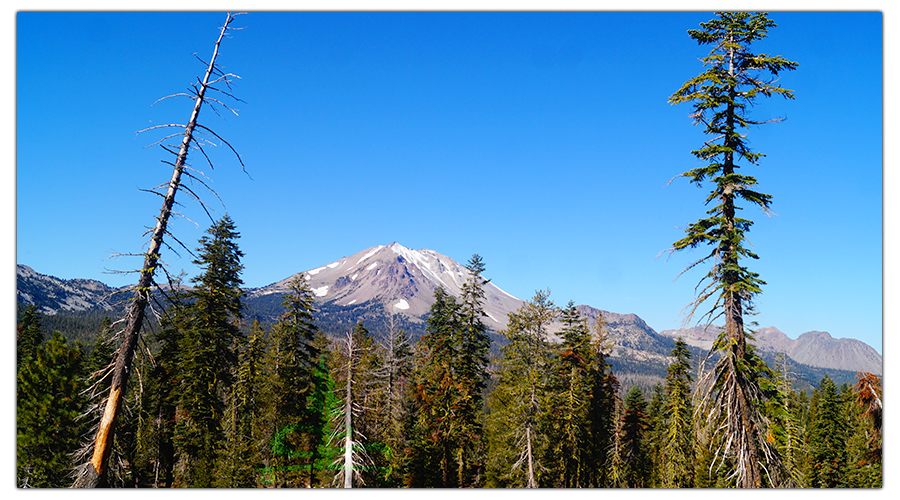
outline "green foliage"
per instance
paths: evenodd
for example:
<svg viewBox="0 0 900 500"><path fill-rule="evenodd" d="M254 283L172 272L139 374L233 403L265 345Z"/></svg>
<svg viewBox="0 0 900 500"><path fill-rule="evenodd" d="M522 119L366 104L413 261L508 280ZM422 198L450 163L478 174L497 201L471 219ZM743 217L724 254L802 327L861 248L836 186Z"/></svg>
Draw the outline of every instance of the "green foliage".
<svg viewBox="0 0 900 500"><path fill-rule="evenodd" d="M689 36L702 45L712 45L709 55L702 59L707 70L687 82L668 99L673 104L691 102L694 108L693 119L705 126L704 133L712 137L701 148L691 153L706 164L680 174L697 185L710 181L713 188L704 204L713 204L704 217L688 226L684 237L673 244L673 251L704 246L712 247L710 252L687 269L709 261L711 267L698 286L699 291L690 309L691 316L702 303L714 297L714 304L704 316L712 322L724 316L724 335L716 345L722 354L715 370L715 381L702 384L716 394L714 400L704 397L716 417L707 420L725 434L723 450L737 457L735 476L741 486L762 487L764 462L775 472L771 479L777 481L777 454L766 442L763 418L753 402L765 395L758 385L761 375L754 368L766 366L748 348L743 315L753 311L753 300L765 282L741 263L745 259L759 259L746 245L746 234L753 222L737 216L743 202L769 212L771 196L755 190L756 177L737 173L742 163L756 165L764 155L750 150L743 129L763 123L749 118L749 110L757 97L779 95L792 100L794 94L775 83L780 72L795 69L797 64L782 57L753 53L750 49L752 43L768 36L768 30L776 25L764 13L720 12L715 19L701 24L701 29L688 31Z"/></svg>
<svg viewBox="0 0 900 500"><path fill-rule="evenodd" d="M468 264L469 275L462 289L461 302L457 301L442 288L438 288L427 320L426 333L420 341L419 353L423 356L414 371L411 401L414 418L408 422L410 436L409 451L405 466L408 484L412 486L475 486L484 466L483 410L484 392L487 386L487 369L490 340L483 319L484 286L488 281L481 276L485 265L476 253Z"/></svg>
<svg viewBox="0 0 900 500"><path fill-rule="evenodd" d="M662 465L661 486L671 488L686 488L694 485L694 455L693 410L691 390L692 379L691 375L690 352L685 342L679 337L671 354L675 359L669 366L665 389L665 405L663 443L659 461Z"/></svg>
<svg viewBox="0 0 900 500"><path fill-rule="evenodd" d="M812 418L812 424L809 435L809 458L810 462L809 479L809 486L831 488L840 485L847 461L845 443L848 437L848 422L843 412L844 401L837 387L830 378L825 377L812 398L812 406L810 411Z"/></svg>
<svg viewBox="0 0 900 500"><path fill-rule="evenodd" d="M510 316L507 329L503 332L509 341L502 349L502 357L499 361L496 385L490 396L489 426L491 438L489 442L488 459L489 484L510 487L537 487L541 479L541 471L546 469L542 459L548 452L549 413L552 409L550 375L552 371L553 351L546 339L549 326L558 313L547 291L538 291L532 299Z"/></svg>
<svg viewBox="0 0 900 500"><path fill-rule="evenodd" d="M53 332L52 336L33 351L24 355L17 376L16 449L17 486L22 487L65 487L71 484L70 473L74 467L70 456L79 447L83 424L79 417L85 406L83 370L84 357L82 349L78 346L70 347L60 332Z"/></svg>
<svg viewBox="0 0 900 500"><path fill-rule="evenodd" d="M648 406L641 390L634 385L625 396L623 409L621 417L619 458L621 471L619 482L614 486L632 488L649 487L648 481L650 477L652 462L648 452L649 450L647 435L649 425Z"/></svg>
<svg viewBox="0 0 900 500"><path fill-rule="evenodd" d="M266 470L265 481L278 487L302 487L317 486L331 480L322 463L325 457L328 429L328 417L332 402L333 381L328 366L328 358L323 356L324 341L314 323L314 297L303 275L299 274L289 285L290 293L284 296L282 317L269 332L270 347L266 361L268 368L267 403L264 418L272 444L269 466Z"/></svg>
<svg viewBox="0 0 900 500"><path fill-rule="evenodd" d="M233 371L237 358L235 350L241 334L236 322L241 318L243 292L241 288L242 254L235 241L239 236L231 219L227 215L207 230L208 236L201 237L196 263L204 271L192 280L196 287L187 293L188 305L179 311L186 315L186 319L175 323L184 330L179 332L176 376L178 388L176 421L173 438L178 460L176 467L176 483L187 487L213 487L217 479L214 467L219 451L224 444L222 422L225 411L225 398L230 390Z"/></svg>
<svg viewBox="0 0 900 500"><path fill-rule="evenodd" d="M43 339L42 326L42 316L35 305L31 304L26 307L22 312L17 326L16 359L17 367L20 367L23 361L34 356Z"/></svg>

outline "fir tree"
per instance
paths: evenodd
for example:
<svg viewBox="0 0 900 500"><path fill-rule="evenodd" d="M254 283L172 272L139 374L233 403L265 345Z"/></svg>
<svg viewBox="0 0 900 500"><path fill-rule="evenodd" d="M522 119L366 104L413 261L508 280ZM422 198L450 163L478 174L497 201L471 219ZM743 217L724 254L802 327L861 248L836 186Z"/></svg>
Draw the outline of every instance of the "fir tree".
<svg viewBox="0 0 900 500"><path fill-rule="evenodd" d="M701 24L701 29L687 32L697 43L713 45L710 54L702 60L708 69L686 83L668 99L673 104L692 102L694 106L693 118L706 127L704 132L713 137L692 154L706 163L680 175L699 185L712 180L713 190L706 199L707 204L715 202L707 216L688 226L685 237L675 242L673 252L708 244L713 248L708 255L691 265L689 269L708 261L713 266L701 281L699 294L692 303L691 314L708 299L715 298L714 304L707 314L710 323L724 316L725 328L714 348L720 357L712 380L704 385L710 392L704 400L715 415L709 419L710 425L724 430L727 456L736 457L734 475L740 487L762 487L764 482L762 465L768 462L770 472L777 472L775 450L767 443L764 418L754 401L765 399L759 380L764 375L755 370L761 363L753 358L744 323L744 314L752 312L753 300L765 283L741 261L759 257L747 247L745 235L753 221L738 217L739 203L744 202L769 211L772 196L754 190L757 181L753 176L737 173L742 161L756 166L763 155L749 150L747 138L740 130L762 123L749 118L749 109L757 97L777 95L792 99L794 94L774 83L779 72L796 69L797 64L779 56L751 53L750 44L768 36L768 30L776 25L763 13L726 13L717 13L717 18ZM769 478L770 483L778 483L777 476Z"/></svg>
<svg viewBox="0 0 900 500"><path fill-rule="evenodd" d="M83 370L84 356L80 346L69 346L61 333L55 331L49 339L38 346L32 353L24 355L17 376L16 454L17 486L22 487L64 487L70 485L73 468L71 457L78 447L83 427L79 417L85 406Z"/></svg>
<svg viewBox="0 0 900 500"><path fill-rule="evenodd" d="M204 271L192 281L196 287L188 295L192 302L187 309L189 322L180 339L181 356L177 371L181 380L178 398L178 413L174 441L179 457L177 474L182 485L190 487L213 487L216 479L215 469L209 465L216 463L218 451L225 444L222 426L225 408L224 398L230 389L233 371L237 359L235 349L241 335L237 322L242 318L242 281L239 276L244 266L239 261L243 255L235 241L239 236L231 219L227 215L209 229L200 242L199 256L194 262Z"/></svg>
<svg viewBox="0 0 900 500"><path fill-rule="evenodd" d="M534 488L539 486L540 472L543 468L541 460L547 449L549 402L549 376L552 371L553 352L547 340L548 328L558 312L549 296L549 291L538 291L532 299L524 304L517 312L510 314L507 328L503 333L510 342L503 347L498 369L496 387L492 392L489 418L492 437L489 453L489 473L494 477L493 482L503 486Z"/></svg>
<svg viewBox="0 0 900 500"><path fill-rule="evenodd" d="M591 416L588 411L592 397L592 378L590 373L594 359L591 344L591 335L585 320L575 308L574 302L570 301L560 312L560 321L563 326L559 334L564 339L555 358L554 386L555 385L553 406L555 411L551 441L552 452L556 465L553 469L556 477L550 485L560 487L584 487L589 486L593 465L589 451L591 440L589 433Z"/></svg>
<svg viewBox="0 0 900 500"><path fill-rule="evenodd" d="M468 394L456 371L457 354L460 348L459 329L459 303L440 286L434 293L435 302L431 306L426 326L427 332L419 342L419 361L413 377L412 398L412 420L408 423L410 440L406 468L408 486L419 487L454 487L458 485L458 471L457 460L462 439L457 411L460 402Z"/></svg>
<svg viewBox="0 0 900 500"><path fill-rule="evenodd" d="M668 368L666 383L665 414L663 442L660 459L662 466L661 482L660 486L670 488L685 488L692 487L694 483L694 459L693 408L691 400L691 390L692 378L690 374L691 367L690 362L691 354L686 343L679 337L671 354L675 358Z"/></svg>
<svg viewBox="0 0 900 500"><path fill-rule="evenodd" d="M262 410L265 398L264 383L265 370L263 365L267 348L267 340L263 329L258 319L254 319L248 336L238 355L235 380L230 392L224 425L226 444L220 458L219 474L217 478L217 487L238 488L253 487L257 485L258 474L256 470L263 466L263 456L261 452L268 443L263 440L262 417Z"/></svg>
<svg viewBox="0 0 900 500"><path fill-rule="evenodd" d="M648 429L647 403L641 391L637 386L633 386L625 396L621 420L620 452L621 466L621 482L616 486L632 488L648 487L648 482L650 475L651 459L648 453L648 446L646 434Z"/></svg>
<svg viewBox="0 0 900 500"><path fill-rule="evenodd" d="M841 394L832 380L826 375L822 380L813 397L814 407L811 411L813 418L809 432L809 457L811 464L809 479L809 487L830 488L840 486L846 468L846 441L848 437L847 429L848 425L843 412L843 403Z"/></svg>
<svg viewBox="0 0 900 500"><path fill-rule="evenodd" d="M272 475L275 486L311 486L322 479L321 474L313 470L321 460L323 447L326 440L327 415L324 407L315 407L310 403L314 398L324 405L323 393L316 396L329 377L327 368L319 375L322 352L322 347L318 342L319 332L314 323L314 297L303 274L299 274L290 284L290 293L284 297L282 318L273 327L270 333L271 349L267 363L270 369L269 380L269 404L266 411L269 430L272 434Z"/></svg>
<svg viewBox="0 0 900 500"><path fill-rule="evenodd" d="M475 486L476 478L482 474L484 459L484 449L482 419L484 392L488 377L487 370L490 341L483 319L486 315L483 309L483 304L485 300L484 287L489 281L483 277L485 266L480 255L474 254L467 263L468 277L462 287L459 314L459 349L455 370L464 392L457 411L460 441L458 452L457 483L463 487Z"/></svg>
<svg viewBox="0 0 900 500"><path fill-rule="evenodd" d="M665 458L663 452L665 441L667 417L666 413L667 397L664 386L658 382L652 387L651 395L647 409L647 428L645 432L645 444L646 454L649 459L649 474L643 487L661 488L663 480L663 469L665 465Z"/></svg>
<svg viewBox="0 0 900 500"><path fill-rule="evenodd" d="M41 330L41 315L36 304L30 304L22 311L20 319L17 325L17 342L16 357L17 367L21 366L22 361L33 356L43 340L43 334Z"/></svg>
<svg viewBox="0 0 900 500"><path fill-rule="evenodd" d="M619 383L606 360L615 346L612 337L601 312L591 329L591 354L588 364L588 373L590 389L590 396L587 410L589 417L587 423L587 444L582 462L591 464L588 477L584 478L583 485L595 487L605 487L609 482L609 470L608 461L610 454L610 447L614 439L617 401L620 388Z"/></svg>

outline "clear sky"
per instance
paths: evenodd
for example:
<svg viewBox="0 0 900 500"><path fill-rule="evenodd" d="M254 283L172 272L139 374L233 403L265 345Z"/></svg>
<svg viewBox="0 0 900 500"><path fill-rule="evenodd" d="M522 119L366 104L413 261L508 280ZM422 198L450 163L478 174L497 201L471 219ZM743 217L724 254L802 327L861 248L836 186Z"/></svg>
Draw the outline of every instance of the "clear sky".
<svg viewBox="0 0 900 500"><path fill-rule="evenodd" d="M241 232L245 286L260 287L372 246L396 242L414 249L429 248L464 263L474 252L484 256L487 276L509 293L528 300L536 289L549 288L557 305L573 301L620 313L636 313L657 331L681 327L684 309L705 269L675 278L701 251L666 256L665 251L684 233L680 229L704 215L707 190L673 177L699 164L690 153L706 139L699 126L692 126L690 105L669 106L667 99L682 83L704 69L698 59L708 52L685 34L714 15L708 12L432 13L268 13L241 15L234 25L244 28L222 43L220 65L242 78L233 85L239 116L204 108L200 120L236 147L246 165L246 175L225 146L207 147L216 167L211 172L200 155L192 155L192 166L203 169L226 206L210 195L205 200L222 215L227 210ZM61 278L92 278L114 286L132 284L137 277L106 272L140 268L139 258L110 258L114 253L139 253L160 206L160 198L139 191L168 181L170 156L152 144L164 134L135 132L151 125L187 122L192 104L188 98L156 99L185 90L205 68L192 54L207 61L225 13L17 13L16 18L16 262ZM770 99L757 102L754 119L786 118L785 122L750 129L750 146L767 155L758 167L745 168L773 198L774 218L749 208L742 215L756 221L748 236L761 259L747 265L769 283L757 300L759 326L775 326L792 338L812 329L861 340L882 352L883 216L883 13L772 12L777 27L754 48L799 62L799 70L781 75L783 86L795 91L796 100ZM182 192L182 211L194 222L175 220L171 232L192 249L211 222ZM196 274L188 254L162 254L172 270Z"/></svg>

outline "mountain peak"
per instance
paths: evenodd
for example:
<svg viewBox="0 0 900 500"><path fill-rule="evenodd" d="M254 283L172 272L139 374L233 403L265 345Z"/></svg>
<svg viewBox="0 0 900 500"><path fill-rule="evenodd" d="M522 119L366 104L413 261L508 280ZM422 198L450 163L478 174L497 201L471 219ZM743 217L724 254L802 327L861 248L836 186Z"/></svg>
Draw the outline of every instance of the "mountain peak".
<svg viewBox="0 0 900 500"><path fill-rule="evenodd" d="M451 258L429 249L414 250L395 242L388 245L377 245L325 265L303 272L317 300L339 306L354 306L373 302L382 304L391 313L401 313L416 321L423 317L430 309L435 289L442 286L451 296L459 296L468 275L468 269ZM517 310L522 301L489 283L485 287L485 302L486 323L493 329L498 331L506 327L508 313ZM289 278L251 292L255 296L284 293L295 274Z"/></svg>

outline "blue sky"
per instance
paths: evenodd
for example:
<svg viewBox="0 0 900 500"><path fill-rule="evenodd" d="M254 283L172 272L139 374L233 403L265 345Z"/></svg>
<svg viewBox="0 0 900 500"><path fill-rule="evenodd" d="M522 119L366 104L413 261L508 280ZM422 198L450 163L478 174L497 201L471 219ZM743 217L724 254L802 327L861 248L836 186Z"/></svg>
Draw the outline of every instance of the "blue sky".
<svg viewBox="0 0 900 500"><path fill-rule="evenodd" d="M636 313L656 330L679 328L701 271L675 278L701 251L668 256L665 252L683 233L680 229L703 215L707 190L672 178L698 164L690 152L705 141L700 127L691 125L689 105L670 106L666 99L686 80L703 70L698 59L707 53L685 34L714 15L706 12L628 13L270 13L241 15L234 25L245 28L222 43L220 65L241 77L234 86L239 116L204 109L200 118L241 153L247 175L224 145L211 149L214 171L195 153L191 163L205 172L227 208L210 195L206 201L238 224L247 287L259 287L372 246L398 242L413 249L430 248L464 263L475 252L485 257L487 278L523 300L546 287L560 306L570 300L619 313ZM159 198L139 191L166 182L172 172L160 147L145 148L163 135L135 132L154 124L187 122L192 104L187 98L156 99L182 91L205 69L192 54L207 60L225 13L20 13L16 14L16 261L60 278L93 278L118 287L134 282L135 276L106 273L141 267L138 258L109 259L112 254L139 252L159 207ZM775 326L792 338L813 329L862 340L882 352L883 18L881 13L772 12L777 28L754 48L799 62L798 71L782 74L781 84L796 92L796 100L768 99L755 105L755 119L786 117L784 122L748 130L752 148L767 155L758 167L745 168L773 198L774 218L750 208L743 214L756 222L748 236L761 259L748 265L769 283L757 302L759 326ZM185 216L170 229L192 249L210 222L196 204L181 196ZM195 275L190 256L162 255L171 268Z"/></svg>

